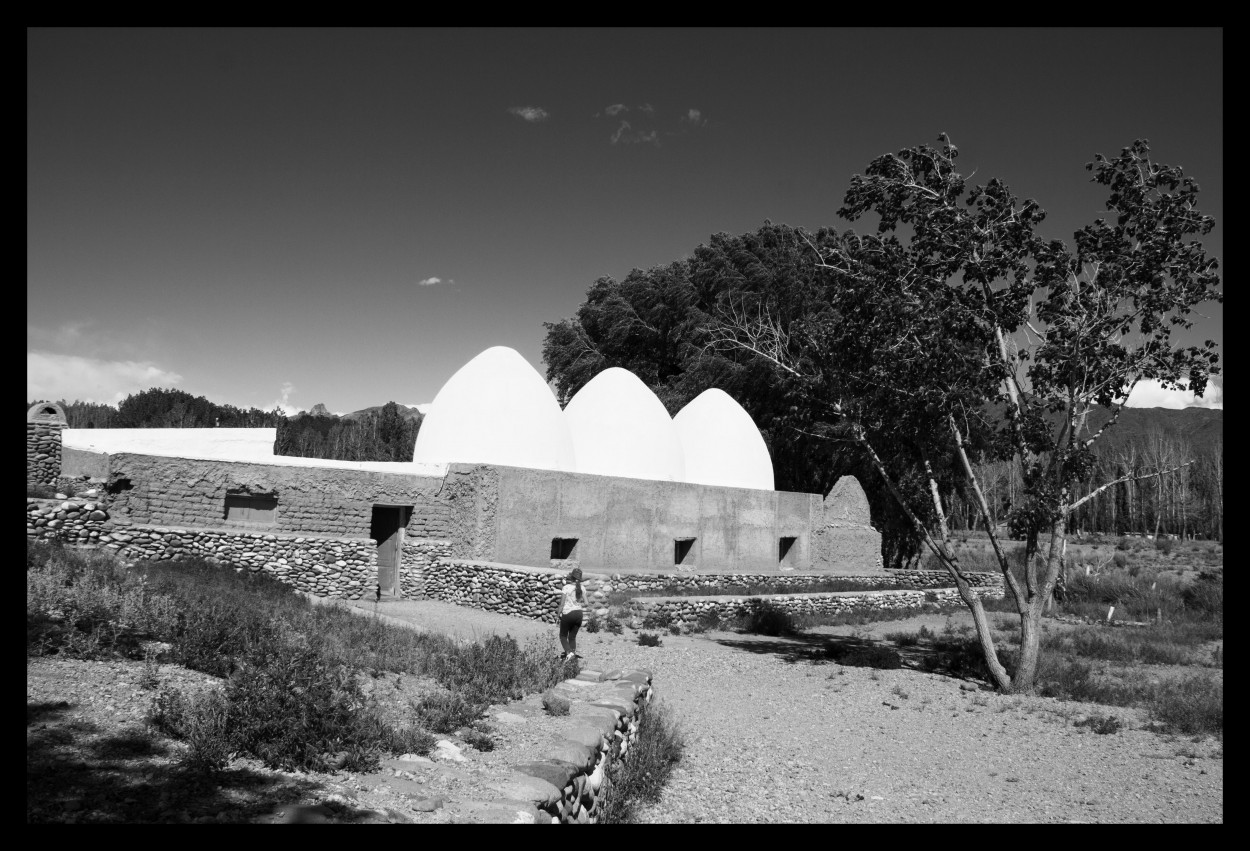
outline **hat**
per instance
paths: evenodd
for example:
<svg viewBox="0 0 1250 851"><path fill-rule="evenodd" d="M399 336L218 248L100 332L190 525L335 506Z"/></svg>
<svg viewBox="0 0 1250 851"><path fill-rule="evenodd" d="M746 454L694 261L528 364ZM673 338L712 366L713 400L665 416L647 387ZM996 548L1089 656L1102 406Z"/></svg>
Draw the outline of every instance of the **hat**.
<svg viewBox="0 0 1250 851"><path fill-rule="evenodd" d="M582 571L578 568L573 568L569 574L569 578L573 580L580 581L582 578Z"/></svg>

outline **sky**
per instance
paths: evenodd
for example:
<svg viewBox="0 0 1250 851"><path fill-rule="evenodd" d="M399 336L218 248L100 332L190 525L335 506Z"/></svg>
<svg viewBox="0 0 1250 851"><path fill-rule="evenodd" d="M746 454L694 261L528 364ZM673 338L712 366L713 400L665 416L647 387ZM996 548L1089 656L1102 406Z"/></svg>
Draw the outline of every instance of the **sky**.
<svg viewBox="0 0 1250 851"><path fill-rule="evenodd" d="M1180 166L1202 186L1199 207L1218 222L1203 244L1222 263L1223 32L1219 29L922 29L292 30L32 29L27 33L27 398L111 402L150 387L173 387L220 403L293 412L321 403L339 414L388 402L425 406L457 368L491 345L512 346L542 374L543 324L573 316L593 281L686 258L713 234L756 231L766 219L809 229L853 227L835 215L851 179L878 156L950 135L974 184L996 177L1049 212L1041 233L1059 240L1098 217L1105 197L1083 168L1098 152L1112 157L1138 137L1148 139L1155 159ZM1149 386L1136 390L1131 404L1222 407L1222 380L1202 399ZM1223 340L1222 306L1208 304L1184 341Z"/></svg>

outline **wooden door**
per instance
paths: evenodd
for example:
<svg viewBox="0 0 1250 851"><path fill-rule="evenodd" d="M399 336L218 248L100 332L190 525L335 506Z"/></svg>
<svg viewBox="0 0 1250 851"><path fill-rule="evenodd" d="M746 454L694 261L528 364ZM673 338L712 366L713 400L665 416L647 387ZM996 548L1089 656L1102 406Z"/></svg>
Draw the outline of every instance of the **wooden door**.
<svg viewBox="0 0 1250 851"><path fill-rule="evenodd" d="M400 506L374 505L372 515L370 537L377 542L378 590L382 596L400 597L399 567L401 559L403 535L407 512Z"/></svg>

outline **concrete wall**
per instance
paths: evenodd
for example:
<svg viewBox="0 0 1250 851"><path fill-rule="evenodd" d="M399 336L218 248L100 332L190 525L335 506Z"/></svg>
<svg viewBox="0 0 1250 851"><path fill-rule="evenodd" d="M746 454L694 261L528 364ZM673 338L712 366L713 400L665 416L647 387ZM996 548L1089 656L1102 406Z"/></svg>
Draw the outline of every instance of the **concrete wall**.
<svg viewBox="0 0 1250 851"><path fill-rule="evenodd" d="M494 551L474 554L477 559L532 566L550 566L552 538L577 538L573 559L587 569L598 571L640 572L673 571L779 573L778 547L781 536L797 538L789 564L796 571L820 570L811 557L811 533L822 518L822 501L819 495L710 486L494 466L498 479L494 521ZM674 565L674 541L678 538L695 538L688 565ZM481 518L484 525L491 525L489 516Z"/></svg>

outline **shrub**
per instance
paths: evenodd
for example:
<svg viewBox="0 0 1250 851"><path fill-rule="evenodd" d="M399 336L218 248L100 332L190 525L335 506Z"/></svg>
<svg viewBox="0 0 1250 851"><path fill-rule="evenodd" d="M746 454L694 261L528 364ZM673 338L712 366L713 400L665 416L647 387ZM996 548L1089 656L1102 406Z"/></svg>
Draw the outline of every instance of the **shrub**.
<svg viewBox="0 0 1250 851"><path fill-rule="evenodd" d="M428 696L417 702L412 706L418 725L438 733L448 733L472 723L483 715L488 704L472 702L459 693L447 692Z"/></svg>
<svg viewBox="0 0 1250 851"><path fill-rule="evenodd" d="M565 716L570 713L571 705L570 700L562 696L556 695L553 691L549 690L542 697L542 703L547 713L553 716Z"/></svg>
<svg viewBox="0 0 1250 851"><path fill-rule="evenodd" d="M1116 550L1129 551L1132 547L1132 542L1127 536L1123 536L1118 539L1116 546Z"/></svg>
<svg viewBox="0 0 1250 851"><path fill-rule="evenodd" d="M745 631L755 634L774 636L790 635L798 631L793 618L790 613L770 601L757 599L748 601L746 613L742 620Z"/></svg>
<svg viewBox="0 0 1250 851"><path fill-rule="evenodd" d="M468 730L462 738L468 745L481 752L486 752L493 751L495 747L495 740L488 734L478 730Z"/></svg>
<svg viewBox="0 0 1250 851"><path fill-rule="evenodd" d="M43 484L27 482L27 497L38 499L55 499L58 492L54 486Z"/></svg>
<svg viewBox="0 0 1250 851"><path fill-rule="evenodd" d="M600 823L611 824L631 823L639 804L657 802L676 765L681 761L685 745L684 736L663 702L655 701L648 705L639 718L636 740L628 752L627 759L617 760L609 764L605 781L606 791L603 796Z"/></svg>
<svg viewBox="0 0 1250 851"><path fill-rule="evenodd" d="M1125 568L1128 563L1128 556L1124 553L1116 553L1113 557L1113 564L1118 568Z"/></svg>
<svg viewBox="0 0 1250 851"><path fill-rule="evenodd" d="M604 628L610 633L616 635L621 635L624 630L624 626L614 613L610 612L605 619Z"/></svg>
<svg viewBox="0 0 1250 851"><path fill-rule="evenodd" d="M601 628L599 618L591 611L583 627L587 633L598 633Z"/></svg>
<svg viewBox="0 0 1250 851"><path fill-rule="evenodd" d="M825 647L825 654L828 659L844 666L865 667L876 669L901 669L901 658L895 648L849 641L842 642L829 642Z"/></svg>
<svg viewBox="0 0 1250 851"><path fill-rule="evenodd" d="M885 640L894 642L899 647L909 647L916 646L920 640L919 634L915 633L894 632L885 634Z"/></svg>
<svg viewBox="0 0 1250 851"><path fill-rule="evenodd" d="M639 634L638 641L639 646L658 647L662 645L662 641L657 634L643 632Z"/></svg>
<svg viewBox="0 0 1250 851"><path fill-rule="evenodd" d="M1175 541L1165 536L1159 536L1155 542L1155 549L1164 555L1171 555L1175 547Z"/></svg>
<svg viewBox="0 0 1250 851"><path fill-rule="evenodd" d="M1080 727L1087 727L1097 734L1114 734L1123 728L1123 724L1115 716L1108 716L1092 715L1076 722L1073 726Z"/></svg>
<svg viewBox="0 0 1250 851"><path fill-rule="evenodd" d="M643 628L660 629L666 628L672 623L673 619L672 615L668 611L662 610L650 610L645 616L642 624Z"/></svg>

